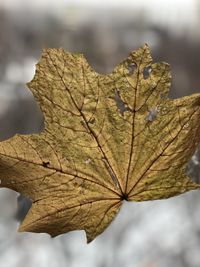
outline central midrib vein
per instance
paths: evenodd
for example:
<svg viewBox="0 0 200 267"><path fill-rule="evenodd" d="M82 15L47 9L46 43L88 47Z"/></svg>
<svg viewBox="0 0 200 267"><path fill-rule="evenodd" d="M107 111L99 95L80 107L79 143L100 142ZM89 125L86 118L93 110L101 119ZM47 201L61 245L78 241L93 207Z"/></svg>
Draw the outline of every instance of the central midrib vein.
<svg viewBox="0 0 200 267"><path fill-rule="evenodd" d="M140 70L140 66L143 59L143 57L145 53L145 50L141 58L140 62L138 66L137 79L135 89L135 93L133 105L133 109L132 130L131 147L130 152L128 165L126 178L125 187L125 194L127 195L128 180L129 178L130 171L133 155L133 147L134 139L135 123L136 110L137 96L138 86L139 82Z"/></svg>

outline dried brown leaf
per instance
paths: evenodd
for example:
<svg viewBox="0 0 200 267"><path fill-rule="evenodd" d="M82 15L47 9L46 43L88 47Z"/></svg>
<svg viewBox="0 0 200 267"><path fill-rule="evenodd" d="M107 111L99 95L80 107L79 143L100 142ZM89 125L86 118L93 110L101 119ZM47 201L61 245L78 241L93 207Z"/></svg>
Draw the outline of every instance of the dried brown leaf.
<svg viewBox="0 0 200 267"><path fill-rule="evenodd" d="M92 240L107 227L119 211L123 200L134 201L139 201L161 199L171 197L200 187L186 176L185 172L186 166L200 141L200 93L174 100L167 98L171 79L169 65L165 63L153 63L148 46L146 44L143 48L131 53L127 59L116 67L112 73L107 75L100 75L91 68L82 54L70 54L61 49L48 49L44 50L40 61L37 65L35 77L28 85L40 107L44 115L45 123L45 129L41 134L17 135L10 139L0 143L0 172L1 186L13 189L29 197L34 202L31 209L20 227L20 231L45 232L55 236L73 230L85 229L88 242Z"/></svg>

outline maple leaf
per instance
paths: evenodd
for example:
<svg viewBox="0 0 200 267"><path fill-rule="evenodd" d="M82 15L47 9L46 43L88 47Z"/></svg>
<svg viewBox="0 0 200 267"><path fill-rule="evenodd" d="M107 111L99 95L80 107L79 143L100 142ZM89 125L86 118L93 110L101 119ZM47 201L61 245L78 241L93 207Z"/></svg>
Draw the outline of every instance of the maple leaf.
<svg viewBox="0 0 200 267"><path fill-rule="evenodd" d="M129 57L115 68L111 74L105 75L98 74L91 68L82 54L70 54L61 49L44 49L40 62L37 64L35 77L28 85L44 114L45 128L40 134L22 135L16 135L12 138L0 143L0 171L1 187L6 187L17 191L30 198L33 204L25 219L20 227L19 231L45 232L55 236L73 230L85 230L88 242L92 240L106 228L117 214L124 200L133 201L139 201L161 199L171 197L190 190L200 188L198 184L191 181L185 174L186 165L200 142L200 93L174 100L168 98L168 92L171 78L168 63L153 63L148 46L147 45L131 53Z"/></svg>

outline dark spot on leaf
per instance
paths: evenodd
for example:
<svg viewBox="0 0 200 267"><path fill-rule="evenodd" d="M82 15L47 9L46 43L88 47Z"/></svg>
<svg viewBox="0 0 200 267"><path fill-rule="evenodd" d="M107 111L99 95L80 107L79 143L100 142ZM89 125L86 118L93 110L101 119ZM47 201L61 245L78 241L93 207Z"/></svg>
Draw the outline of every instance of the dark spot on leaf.
<svg viewBox="0 0 200 267"><path fill-rule="evenodd" d="M43 167L48 167L50 163L51 162L43 162L42 165L43 163Z"/></svg>
<svg viewBox="0 0 200 267"><path fill-rule="evenodd" d="M145 80L149 78L149 76L152 71L152 67L150 66L146 67L145 67L143 71L143 76Z"/></svg>
<svg viewBox="0 0 200 267"><path fill-rule="evenodd" d="M89 121L90 124L94 124L95 122L95 118L91 118Z"/></svg>

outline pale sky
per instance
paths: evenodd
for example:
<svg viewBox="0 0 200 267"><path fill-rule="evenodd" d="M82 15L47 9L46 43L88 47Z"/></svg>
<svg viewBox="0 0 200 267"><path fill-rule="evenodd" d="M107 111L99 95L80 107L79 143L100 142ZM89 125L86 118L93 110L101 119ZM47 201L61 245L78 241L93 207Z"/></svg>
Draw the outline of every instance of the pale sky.
<svg viewBox="0 0 200 267"><path fill-rule="evenodd" d="M73 7L78 9L83 8L97 7L105 7L109 8L116 7L126 7L130 10L132 8L135 10L143 9L151 18L154 23L158 23L167 24L172 27L179 27L180 24L182 28L183 27L195 27L199 16L198 12L200 12L200 2L197 0L169 0L165 1L157 0L33 0L0 0L0 5L8 9L29 9L33 10L38 9L52 12L61 13L69 7Z"/></svg>
<svg viewBox="0 0 200 267"><path fill-rule="evenodd" d="M166 1L154 0L122 0L72 0L33 0L35 1L29 0L0 0L0 5L12 7L18 7L22 5L26 5L42 7L43 6L49 6L49 7L69 4L78 5L101 6L105 5L106 6L126 6L124 5L136 7L137 6L139 7L144 6L148 7L152 6L152 9L154 6L158 6L162 8L170 8L175 9L178 7L183 6L184 9L190 9L194 4L198 0L170 0Z"/></svg>

